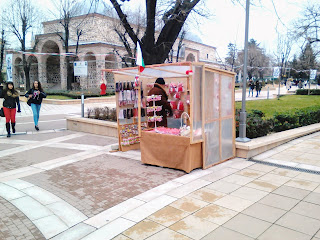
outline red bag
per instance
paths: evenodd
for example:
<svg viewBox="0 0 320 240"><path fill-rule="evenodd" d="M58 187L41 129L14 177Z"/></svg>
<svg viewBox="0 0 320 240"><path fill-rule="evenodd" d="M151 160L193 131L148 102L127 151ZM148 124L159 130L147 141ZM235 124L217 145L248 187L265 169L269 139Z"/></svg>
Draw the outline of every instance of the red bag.
<svg viewBox="0 0 320 240"><path fill-rule="evenodd" d="M179 101L177 107L178 110L183 111L184 111L184 105L182 101Z"/></svg>
<svg viewBox="0 0 320 240"><path fill-rule="evenodd" d="M177 103L175 101L172 101L171 100L170 105L172 109L172 110L176 110L177 108Z"/></svg>

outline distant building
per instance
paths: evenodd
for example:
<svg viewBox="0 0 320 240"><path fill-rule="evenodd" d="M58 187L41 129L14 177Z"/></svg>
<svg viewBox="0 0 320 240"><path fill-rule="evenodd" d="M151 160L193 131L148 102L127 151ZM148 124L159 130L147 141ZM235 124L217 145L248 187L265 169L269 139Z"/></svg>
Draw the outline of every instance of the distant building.
<svg viewBox="0 0 320 240"><path fill-rule="evenodd" d="M118 68L126 67L119 56L126 56L127 53L122 43L114 30L115 24L119 24L119 20L97 13L93 13L88 15L83 15L72 18L70 24L70 33L69 52L76 53L77 41L77 28L83 31L79 38L76 61L88 61L88 77L75 77L72 84L74 89L87 89L98 88L102 77L106 80L110 88L113 86L113 75L110 73L101 76L101 69ZM53 21L43 22L43 34L37 35L35 38L37 42L34 54L27 55L27 62L31 64L30 81L40 80L44 87L54 89L66 89L67 84L66 67L66 62L65 51L62 41L57 33L62 34L62 26L57 19ZM216 48L190 40L184 39L183 46L180 51L179 57L179 61L190 61L205 62L211 64L216 64ZM18 52L13 52L13 79L16 84L23 86L25 82L25 78L22 65L22 54ZM175 62L179 40L178 38L173 47L172 61Z"/></svg>

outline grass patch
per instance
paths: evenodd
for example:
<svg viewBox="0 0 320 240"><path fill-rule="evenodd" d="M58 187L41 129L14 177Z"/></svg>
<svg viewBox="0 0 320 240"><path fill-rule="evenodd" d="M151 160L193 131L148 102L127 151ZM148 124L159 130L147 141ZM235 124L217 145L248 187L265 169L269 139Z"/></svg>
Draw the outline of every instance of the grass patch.
<svg viewBox="0 0 320 240"><path fill-rule="evenodd" d="M272 118L275 113L282 113L295 112L298 110L309 108L320 109L320 96L312 95L314 96L296 95L288 95L282 96L279 100L275 99L263 100L255 100L246 102L246 111L249 112L253 110L260 110L265 114L265 118ZM241 102L236 102L236 109L241 109Z"/></svg>
<svg viewBox="0 0 320 240"><path fill-rule="evenodd" d="M73 98L65 96L57 95L47 95L47 98L50 99L66 100L68 100L73 99Z"/></svg>

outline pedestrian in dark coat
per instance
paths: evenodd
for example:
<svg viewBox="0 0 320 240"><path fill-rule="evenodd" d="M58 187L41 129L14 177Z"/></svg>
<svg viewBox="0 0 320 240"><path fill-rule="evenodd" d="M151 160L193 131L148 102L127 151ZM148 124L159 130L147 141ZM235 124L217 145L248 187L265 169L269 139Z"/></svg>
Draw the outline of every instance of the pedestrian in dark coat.
<svg viewBox="0 0 320 240"><path fill-rule="evenodd" d="M33 86L25 95L26 98L31 99L31 107L33 114L34 121L36 130L39 131L38 123L39 119L40 110L43 97L44 98L46 98L46 95L41 86L41 83L38 81L34 81Z"/></svg>
<svg viewBox="0 0 320 240"><path fill-rule="evenodd" d="M260 88L260 84L258 80L257 80L255 85L257 94L256 95L257 98L259 95Z"/></svg>
<svg viewBox="0 0 320 240"><path fill-rule="evenodd" d="M18 91L14 89L14 85L13 82L7 82L5 90L4 88L0 94L0 98L4 98L3 105L3 110L5 115L6 121L6 123L7 137L11 137L10 124L11 121L12 132L15 133L15 129L16 119L15 120L16 112L16 98L20 96Z"/></svg>
<svg viewBox="0 0 320 240"><path fill-rule="evenodd" d="M165 86L165 80L162 78L158 78L155 82L154 87L149 91L148 96L155 95L161 95L161 100L155 102L155 106L162 106L162 110L157 112L156 113L157 116L162 116L162 120L161 122L157 122L157 126L162 126L167 127L167 115L172 116L173 114L172 109L168 101L168 96L164 88ZM148 122L148 126L154 128L156 123L152 122ZM149 113L148 112L148 116L154 116L153 112ZM153 106L153 102L149 102L149 106Z"/></svg>

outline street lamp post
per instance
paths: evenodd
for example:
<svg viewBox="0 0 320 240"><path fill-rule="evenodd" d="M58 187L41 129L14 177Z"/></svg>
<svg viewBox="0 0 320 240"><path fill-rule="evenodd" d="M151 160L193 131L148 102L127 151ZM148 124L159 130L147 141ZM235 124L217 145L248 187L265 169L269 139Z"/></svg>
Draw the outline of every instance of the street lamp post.
<svg viewBox="0 0 320 240"><path fill-rule="evenodd" d="M246 12L245 33L245 37L244 58L244 67L243 74L244 72L243 78L242 99L242 107L240 113L239 133L239 137L235 141L242 142L246 142L250 141L250 139L246 137L246 120L247 116L246 111L246 93L247 73L248 52L248 40L249 16L249 12L250 0L246 0Z"/></svg>

